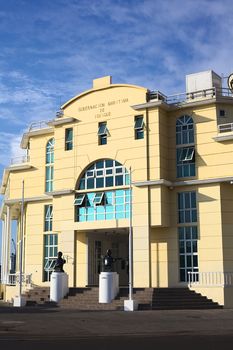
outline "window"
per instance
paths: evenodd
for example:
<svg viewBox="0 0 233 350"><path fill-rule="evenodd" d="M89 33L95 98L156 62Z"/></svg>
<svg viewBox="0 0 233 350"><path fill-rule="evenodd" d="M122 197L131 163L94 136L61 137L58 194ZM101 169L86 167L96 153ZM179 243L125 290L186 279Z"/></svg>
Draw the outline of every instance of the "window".
<svg viewBox="0 0 233 350"><path fill-rule="evenodd" d="M134 125L135 133L135 139L143 139L144 137L144 125L143 116L135 116L135 121Z"/></svg>
<svg viewBox="0 0 233 350"><path fill-rule="evenodd" d="M186 192L178 193L178 223L190 223L197 222L197 217L196 198L196 192L192 191L193 192Z"/></svg>
<svg viewBox="0 0 233 350"><path fill-rule="evenodd" d="M107 144L107 137L109 136L109 132L107 128L107 123L105 122L101 122L100 124L99 122L98 135L98 143L99 145L103 145Z"/></svg>
<svg viewBox="0 0 233 350"><path fill-rule="evenodd" d="M79 190L83 190L99 188L107 187L120 186L129 185L129 174L126 168L116 161L109 159L104 160L100 160L90 166L83 174L79 183L78 188Z"/></svg>
<svg viewBox="0 0 233 350"><path fill-rule="evenodd" d="M125 218L129 218L130 212L130 190L128 189L111 191L99 192L89 192L85 194L85 198L80 206L76 205L75 208L75 215L76 221L81 222L101 220L108 220Z"/></svg>
<svg viewBox="0 0 233 350"><path fill-rule="evenodd" d="M194 147L189 147L185 148L181 148L179 154L179 161L183 162L187 161L191 161L193 159L194 153Z"/></svg>
<svg viewBox="0 0 233 350"><path fill-rule="evenodd" d="M65 150L68 151L73 149L73 128L69 128L65 129Z"/></svg>
<svg viewBox="0 0 233 350"><path fill-rule="evenodd" d="M179 239L180 269L180 281L183 282L187 282L188 280L188 272L198 272L198 263L197 240L197 227L195 226L189 226L187 227L179 227L178 229Z"/></svg>
<svg viewBox="0 0 233 350"><path fill-rule="evenodd" d="M54 169L53 165L47 165L46 168L46 178L45 191L48 192L52 192L53 190L53 183Z"/></svg>
<svg viewBox="0 0 233 350"><path fill-rule="evenodd" d="M53 206L51 205L45 205L44 210L44 231L52 231L53 214Z"/></svg>
<svg viewBox="0 0 233 350"><path fill-rule="evenodd" d="M220 117L225 117L226 115L225 110L220 109L219 114Z"/></svg>
<svg viewBox="0 0 233 350"><path fill-rule="evenodd" d="M177 176L178 178L195 176L195 158L194 135L194 130L193 119L189 116L183 116L177 120L176 125L176 158Z"/></svg>
<svg viewBox="0 0 233 350"><path fill-rule="evenodd" d="M75 197L74 204L74 205L78 206L82 206L83 202L84 202L85 194L80 194L82 195L78 195L76 199Z"/></svg>
<svg viewBox="0 0 233 350"><path fill-rule="evenodd" d="M46 149L46 164L49 164L54 163L54 140L53 138L51 139L47 142Z"/></svg>
<svg viewBox="0 0 233 350"><path fill-rule="evenodd" d="M43 280L46 281L50 281L50 276L53 270L57 256L58 250L58 238L57 234L48 234L44 235L44 273Z"/></svg>
<svg viewBox="0 0 233 350"><path fill-rule="evenodd" d="M46 149L46 156L45 183L45 191L47 192L51 192L53 191L53 187L54 169L54 165L53 167L54 159L54 137L47 142Z"/></svg>
<svg viewBox="0 0 233 350"><path fill-rule="evenodd" d="M184 192L178 193L178 221L179 225L178 229L179 245L180 271L180 282L188 282L188 272L198 272L198 261L197 238L198 240L197 226L189 225L197 222L196 194L196 191Z"/></svg>
<svg viewBox="0 0 233 350"><path fill-rule="evenodd" d="M96 193L93 199L93 204L98 205L100 205L102 203L104 194L103 192L99 192L101 193Z"/></svg>

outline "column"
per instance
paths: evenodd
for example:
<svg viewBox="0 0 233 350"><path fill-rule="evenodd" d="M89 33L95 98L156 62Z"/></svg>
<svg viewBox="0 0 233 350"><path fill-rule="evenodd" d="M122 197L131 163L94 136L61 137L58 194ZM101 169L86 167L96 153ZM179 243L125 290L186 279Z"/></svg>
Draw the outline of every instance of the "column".
<svg viewBox="0 0 233 350"><path fill-rule="evenodd" d="M7 206L7 220L6 227L7 225L6 232L6 280L8 283L8 279L10 268L10 260L11 236L11 210L10 206Z"/></svg>
<svg viewBox="0 0 233 350"><path fill-rule="evenodd" d="M4 215L4 218L2 222L2 238L1 255L1 280L2 284L5 284L5 249L6 233L6 229L5 231L6 225L6 215Z"/></svg>
<svg viewBox="0 0 233 350"><path fill-rule="evenodd" d="M10 253L11 233L11 217L10 208L11 207L7 206L7 212L4 216L3 226L2 235L2 264L1 277L3 285L8 283L9 268L10 258Z"/></svg>

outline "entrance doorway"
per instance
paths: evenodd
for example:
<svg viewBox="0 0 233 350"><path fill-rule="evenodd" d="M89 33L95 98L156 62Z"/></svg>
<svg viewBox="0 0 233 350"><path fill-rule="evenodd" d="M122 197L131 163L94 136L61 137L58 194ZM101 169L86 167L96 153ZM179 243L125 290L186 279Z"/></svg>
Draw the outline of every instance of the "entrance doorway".
<svg viewBox="0 0 233 350"><path fill-rule="evenodd" d="M99 285L99 275L102 270L103 258L105 255L107 250L111 249L114 260L113 270L119 274L119 283L122 287L128 285L128 231L123 231L119 233L113 232L107 231L109 232L97 233L90 233L88 236L88 285Z"/></svg>

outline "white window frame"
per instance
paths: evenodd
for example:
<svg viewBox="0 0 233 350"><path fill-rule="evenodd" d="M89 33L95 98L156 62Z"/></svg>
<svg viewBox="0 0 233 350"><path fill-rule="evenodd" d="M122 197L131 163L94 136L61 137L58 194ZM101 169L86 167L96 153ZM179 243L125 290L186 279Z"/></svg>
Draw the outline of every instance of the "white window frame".
<svg viewBox="0 0 233 350"><path fill-rule="evenodd" d="M81 194L83 195L79 195L77 196L79 197L75 198L74 203L75 206L81 206L83 203L85 196L85 194Z"/></svg>
<svg viewBox="0 0 233 350"><path fill-rule="evenodd" d="M104 193L105 192L97 192L94 197L93 200L93 204L96 205L101 205L103 199ZM98 195L101 195L98 201L96 201L96 197L100 196Z"/></svg>
<svg viewBox="0 0 233 350"><path fill-rule="evenodd" d="M191 161L193 159L194 153L194 146L190 146L192 147L188 147L182 148L179 159L179 161L185 162L187 161ZM190 154L189 153L190 149L192 150Z"/></svg>

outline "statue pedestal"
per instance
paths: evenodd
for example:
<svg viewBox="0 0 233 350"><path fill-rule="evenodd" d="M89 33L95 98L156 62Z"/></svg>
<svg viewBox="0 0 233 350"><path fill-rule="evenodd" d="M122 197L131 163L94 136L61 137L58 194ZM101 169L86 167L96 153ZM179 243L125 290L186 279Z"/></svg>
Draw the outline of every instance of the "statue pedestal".
<svg viewBox="0 0 233 350"><path fill-rule="evenodd" d="M115 272L102 272L99 276L99 303L111 303L111 302L116 296L119 292L119 275Z"/></svg>
<svg viewBox="0 0 233 350"><path fill-rule="evenodd" d="M24 307L26 304L26 298L23 296L16 296L14 297L13 306L16 307Z"/></svg>
<svg viewBox="0 0 233 350"><path fill-rule="evenodd" d="M68 275L64 272L52 272L51 276L50 285L50 301L59 302L62 298L63 300L64 296L68 294Z"/></svg>

